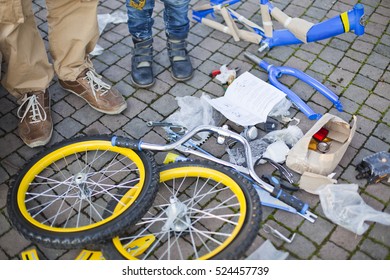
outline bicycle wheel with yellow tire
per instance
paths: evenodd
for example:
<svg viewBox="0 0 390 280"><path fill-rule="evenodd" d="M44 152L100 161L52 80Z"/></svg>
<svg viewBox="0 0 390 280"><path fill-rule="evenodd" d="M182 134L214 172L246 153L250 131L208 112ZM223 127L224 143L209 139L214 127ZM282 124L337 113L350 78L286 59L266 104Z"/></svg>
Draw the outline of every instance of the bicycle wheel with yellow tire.
<svg viewBox="0 0 390 280"><path fill-rule="evenodd" d="M117 235L124 229L138 220L151 205L157 192L158 182L158 171L155 161L150 153L112 146L110 136L105 135L97 136L84 136L61 142L42 152L32 159L22 170L8 193L7 204L10 219L12 224L24 237L38 243L55 248L81 248L90 244L96 244ZM121 210L114 212L109 210L114 200L121 205Z"/></svg>
<svg viewBox="0 0 390 280"><path fill-rule="evenodd" d="M259 196L251 184L239 174L231 169L209 162L201 161L171 163L160 168L160 181L158 193L151 208L146 213L135 225L128 228L126 232L112 239L101 248L105 259L137 259L168 260L176 259L181 260L204 259L241 259L252 243L260 229L261 217L261 208ZM119 211L121 206L117 205L115 211Z"/></svg>

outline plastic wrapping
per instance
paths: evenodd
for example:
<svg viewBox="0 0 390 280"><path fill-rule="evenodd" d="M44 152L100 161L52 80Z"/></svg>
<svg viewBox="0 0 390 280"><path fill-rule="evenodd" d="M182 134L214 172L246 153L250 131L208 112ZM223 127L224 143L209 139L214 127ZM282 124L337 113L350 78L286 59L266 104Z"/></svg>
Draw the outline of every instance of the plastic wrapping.
<svg viewBox="0 0 390 280"><path fill-rule="evenodd" d="M366 204L358 192L358 185L354 184L331 184L325 186L318 191L322 208L327 218L339 225L361 236L370 226L365 222L375 222L390 226L390 214L378 211Z"/></svg>
<svg viewBox="0 0 390 280"><path fill-rule="evenodd" d="M121 23L127 22L127 14L123 12L117 11L118 12L114 12L111 14L101 14L97 15L99 32L100 36L102 34L107 24L112 23L116 24ZM94 49L90 54L96 56L102 54L104 50L104 48L97 44Z"/></svg>
<svg viewBox="0 0 390 280"><path fill-rule="evenodd" d="M284 260L288 257L289 253L277 250L269 240L267 240L249 256L245 259L248 260Z"/></svg>
<svg viewBox="0 0 390 280"><path fill-rule="evenodd" d="M220 121L222 117L219 113L215 111L213 107L208 103L206 99L210 99L209 95L203 94L200 98L192 96L177 97L176 99L178 103L180 109L168 117L166 121L174 124L183 126L189 130L191 130L201 125L217 125ZM208 132L202 132L197 135L202 139L197 141L197 144L200 144L208 138L209 134ZM166 132L169 134L170 133L169 128L166 128Z"/></svg>

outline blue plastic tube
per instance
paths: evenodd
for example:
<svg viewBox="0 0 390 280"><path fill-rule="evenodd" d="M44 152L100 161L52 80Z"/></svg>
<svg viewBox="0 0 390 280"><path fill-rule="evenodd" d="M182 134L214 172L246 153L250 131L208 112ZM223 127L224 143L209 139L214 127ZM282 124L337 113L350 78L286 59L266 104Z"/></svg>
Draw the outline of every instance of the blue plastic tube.
<svg viewBox="0 0 390 280"><path fill-rule="evenodd" d="M278 67L270 64L254 55L250 53L245 53L246 57L268 72L269 82L274 86L286 94L290 101L296 106L311 120L316 120L320 118L321 114L316 113L297 95L283 84L279 82L278 78L284 75L288 75L293 76L311 86L325 97L331 101L335 106L338 111L342 111L343 107L337 96L330 90L325 86L310 76L299 70L291 67L280 66Z"/></svg>

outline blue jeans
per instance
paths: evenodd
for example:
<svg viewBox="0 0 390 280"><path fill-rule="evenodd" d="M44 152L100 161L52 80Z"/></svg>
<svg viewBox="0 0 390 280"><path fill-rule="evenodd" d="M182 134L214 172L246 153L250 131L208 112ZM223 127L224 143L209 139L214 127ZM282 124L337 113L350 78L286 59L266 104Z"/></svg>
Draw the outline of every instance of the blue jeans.
<svg viewBox="0 0 390 280"><path fill-rule="evenodd" d="M137 40L145 40L152 37L152 29L154 21L152 17L155 0L126 0L126 4L128 17L128 25L129 31L133 38ZM165 28L167 36L171 39L181 40L186 39L189 31L189 25L188 12L190 0L162 0L165 6L164 13Z"/></svg>

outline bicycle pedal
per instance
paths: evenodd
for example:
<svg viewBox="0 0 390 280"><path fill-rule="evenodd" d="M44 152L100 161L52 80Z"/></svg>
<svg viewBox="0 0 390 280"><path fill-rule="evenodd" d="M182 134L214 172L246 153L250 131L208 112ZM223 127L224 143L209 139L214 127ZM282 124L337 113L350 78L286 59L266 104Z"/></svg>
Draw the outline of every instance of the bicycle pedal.
<svg viewBox="0 0 390 280"><path fill-rule="evenodd" d="M27 250L22 252L21 255L22 260L39 260L38 254L36 249L34 247L33 249Z"/></svg>
<svg viewBox="0 0 390 280"><path fill-rule="evenodd" d="M139 238L133 241L124 247L124 248L131 256L135 257L144 253L156 239L154 235L152 234L151 234L144 237Z"/></svg>
<svg viewBox="0 0 390 280"><path fill-rule="evenodd" d="M105 260L104 256L103 255L100 251L82 250L79 255L74 259L77 260Z"/></svg>

